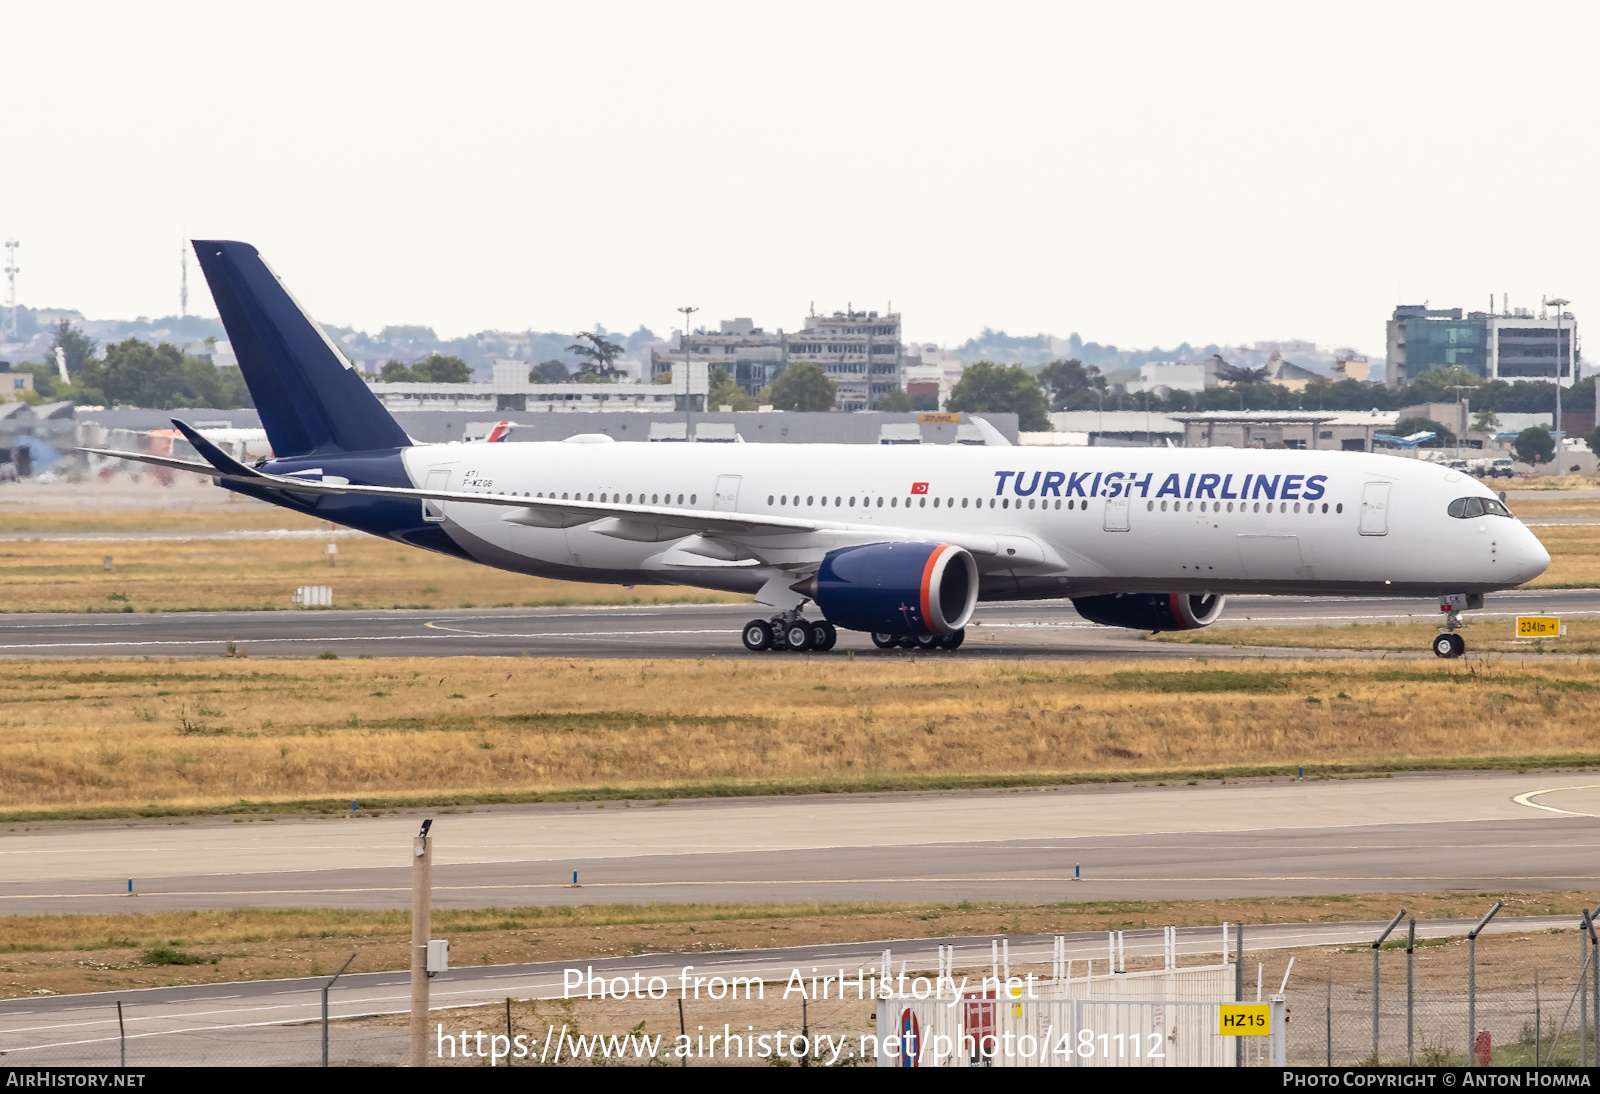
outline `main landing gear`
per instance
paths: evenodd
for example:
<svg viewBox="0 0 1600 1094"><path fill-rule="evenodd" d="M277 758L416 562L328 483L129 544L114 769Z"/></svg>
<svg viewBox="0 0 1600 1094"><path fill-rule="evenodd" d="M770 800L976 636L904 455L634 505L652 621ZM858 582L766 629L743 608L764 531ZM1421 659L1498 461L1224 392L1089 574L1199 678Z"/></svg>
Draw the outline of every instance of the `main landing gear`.
<svg viewBox="0 0 1600 1094"><path fill-rule="evenodd" d="M791 615L780 615L769 620L753 619L743 627L742 640L746 648L753 652L789 650L795 652L815 651L824 652L832 648L837 640L837 631L833 624L826 621L808 621L795 613Z"/></svg>
<svg viewBox="0 0 1600 1094"><path fill-rule="evenodd" d="M946 635L938 636L904 636L885 633L872 633L871 638L875 645L881 649L901 648L908 649L921 649L926 651L941 650L956 650L964 640L964 628Z"/></svg>

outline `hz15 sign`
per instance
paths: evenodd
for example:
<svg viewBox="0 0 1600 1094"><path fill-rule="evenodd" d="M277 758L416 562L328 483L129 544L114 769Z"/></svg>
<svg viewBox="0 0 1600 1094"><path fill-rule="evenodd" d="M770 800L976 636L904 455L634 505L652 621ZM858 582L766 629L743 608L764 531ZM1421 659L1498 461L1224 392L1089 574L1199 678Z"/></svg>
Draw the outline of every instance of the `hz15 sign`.
<svg viewBox="0 0 1600 1094"><path fill-rule="evenodd" d="M1219 1036L1262 1036L1271 1034L1270 1004L1223 1004L1219 1006Z"/></svg>

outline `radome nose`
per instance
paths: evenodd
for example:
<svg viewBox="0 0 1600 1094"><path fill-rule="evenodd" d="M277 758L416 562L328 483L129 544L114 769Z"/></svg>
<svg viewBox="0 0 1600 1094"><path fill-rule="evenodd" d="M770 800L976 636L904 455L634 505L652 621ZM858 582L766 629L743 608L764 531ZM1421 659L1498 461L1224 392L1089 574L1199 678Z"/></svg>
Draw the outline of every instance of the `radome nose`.
<svg viewBox="0 0 1600 1094"><path fill-rule="evenodd" d="M1508 560L1512 562L1514 580L1520 584L1532 580L1545 572L1551 561L1549 553L1531 530L1522 525Z"/></svg>

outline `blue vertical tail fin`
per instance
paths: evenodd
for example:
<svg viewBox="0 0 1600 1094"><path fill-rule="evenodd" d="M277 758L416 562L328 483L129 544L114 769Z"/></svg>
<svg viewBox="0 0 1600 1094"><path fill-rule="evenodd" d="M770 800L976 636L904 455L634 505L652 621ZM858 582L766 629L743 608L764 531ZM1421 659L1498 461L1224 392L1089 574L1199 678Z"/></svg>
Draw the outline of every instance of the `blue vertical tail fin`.
<svg viewBox="0 0 1600 1094"><path fill-rule="evenodd" d="M318 325L309 317L251 245L242 242L195 240L193 246L276 457L403 448L412 442Z"/></svg>

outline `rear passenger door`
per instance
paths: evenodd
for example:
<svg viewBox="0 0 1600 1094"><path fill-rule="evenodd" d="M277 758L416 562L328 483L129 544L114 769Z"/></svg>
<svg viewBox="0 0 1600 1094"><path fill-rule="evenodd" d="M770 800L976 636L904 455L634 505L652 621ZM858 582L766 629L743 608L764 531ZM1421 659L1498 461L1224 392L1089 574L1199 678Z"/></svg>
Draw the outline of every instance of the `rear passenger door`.
<svg viewBox="0 0 1600 1094"><path fill-rule="evenodd" d="M437 468L429 471L426 484L426 490L442 492L448 490L451 471L447 468ZM444 503L436 500L422 500L422 516L424 521L438 523L445 521Z"/></svg>

